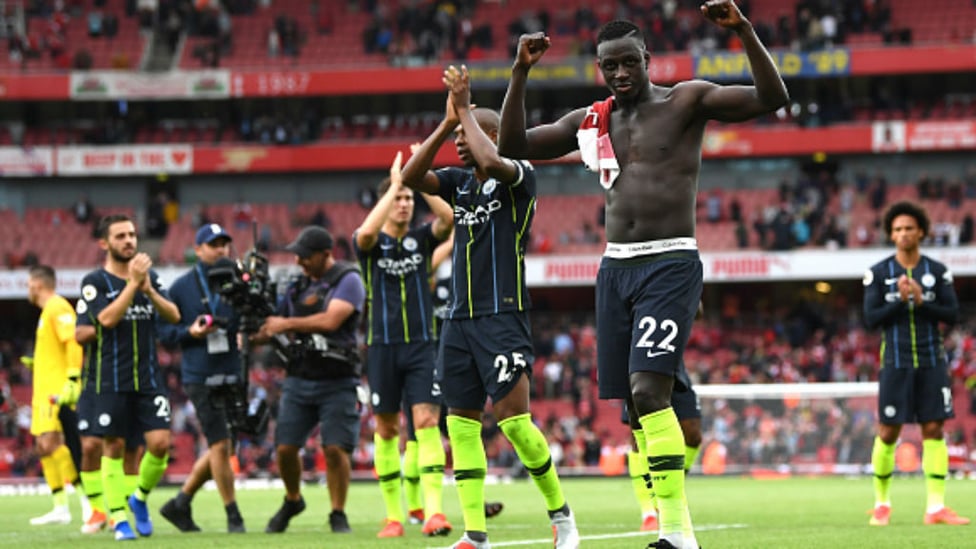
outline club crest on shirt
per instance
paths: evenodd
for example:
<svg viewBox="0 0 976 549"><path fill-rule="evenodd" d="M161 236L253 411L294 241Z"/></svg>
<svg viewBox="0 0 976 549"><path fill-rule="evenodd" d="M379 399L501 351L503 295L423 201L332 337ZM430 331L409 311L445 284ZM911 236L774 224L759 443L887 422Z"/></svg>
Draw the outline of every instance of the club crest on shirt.
<svg viewBox="0 0 976 549"><path fill-rule="evenodd" d="M92 284L88 284L82 287L82 296L86 301L90 301L94 300L98 293L96 288Z"/></svg>
<svg viewBox="0 0 976 549"><path fill-rule="evenodd" d="M868 270L864 273L862 281L863 286L867 287L871 285L873 281L874 276L873 271Z"/></svg>
<svg viewBox="0 0 976 549"><path fill-rule="evenodd" d="M313 292L306 296L302 301L303 305L308 306L313 306L319 302L319 295Z"/></svg>
<svg viewBox="0 0 976 549"><path fill-rule="evenodd" d="M409 236L403 239L403 248L408 251L411 252L415 251L418 246L417 240Z"/></svg>
<svg viewBox="0 0 976 549"><path fill-rule="evenodd" d="M497 181L492 178L485 182L482 188L482 194L487 195L491 195L497 187Z"/></svg>
<svg viewBox="0 0 976 549"><path fill-rule="evenodd" d="M78 315L82 315L86 314L88 309L87 302L84 300L79 300L76 304L76 312Z"/></svg>
<svg viewBox="0 0 976 549"><path fill-rule="evenodd" d="M921 285L927 288L931 288L935 285L936 281L935 276L930 273L925 273L921 278Z"/></svg>

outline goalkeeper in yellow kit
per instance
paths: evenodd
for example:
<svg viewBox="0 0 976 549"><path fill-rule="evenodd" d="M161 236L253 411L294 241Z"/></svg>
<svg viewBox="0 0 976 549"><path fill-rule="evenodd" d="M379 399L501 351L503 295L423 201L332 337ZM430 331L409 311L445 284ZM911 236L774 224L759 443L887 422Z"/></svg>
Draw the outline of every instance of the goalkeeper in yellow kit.
<svg viewBox="0 0 976 549"><path fill-rule="evenodd" d="M72 406L77 402L80 392L80 371L82 360L82 349L75 339L76 315L70 303L55 291L55 271L49 266L35 266L29 271L28 296L30 303L42 309L37 326L33 362L33 387L31 432L36 438L36 445L45 479L51 489L54 505L53 511L30 520L32 525L67 524L71 522L71 514L67 503L66 486L78 481L78 473L64 440L62 424L59 419L59 406Z"/></svg>

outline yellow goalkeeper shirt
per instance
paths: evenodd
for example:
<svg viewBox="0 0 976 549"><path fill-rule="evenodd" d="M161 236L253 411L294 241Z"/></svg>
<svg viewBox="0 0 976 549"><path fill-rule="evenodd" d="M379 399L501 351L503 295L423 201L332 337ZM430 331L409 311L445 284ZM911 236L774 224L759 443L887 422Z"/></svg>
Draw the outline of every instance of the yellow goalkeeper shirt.
<svg viewBox="0 0 976 549"><path fill-rule="evenodd" d="M82 349L75 339L76 315L74 309L66 299L58 295L52 295L43 308L37 325L34 354L34 366L33 389L35 397L47 398L51 395L59 394L65 383L69 370L80 372L82 357Z"/></svg>

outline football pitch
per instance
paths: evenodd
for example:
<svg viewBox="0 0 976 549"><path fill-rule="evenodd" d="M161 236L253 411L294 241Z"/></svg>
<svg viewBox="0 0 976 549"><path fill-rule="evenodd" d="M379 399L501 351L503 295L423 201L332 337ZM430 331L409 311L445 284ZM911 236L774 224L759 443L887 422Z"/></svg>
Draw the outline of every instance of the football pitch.
<svg viewBox="0 0 976 549"><path fill-rule="evenodd" d="M853 547L859 549L899 547L930 548L958 548L975 546L976 526L923 526L925 499L924 480L919 477L895 478L892 488L893 513L889 527L869 527L867 512L874 500L870 477L846 478L835 477L762 480L739 477L711 477L693 476L688 479L688 494L699 541L704 549ZM158 489L149 498L156 530L152 536L133 542L142 547L223 547L240 549L265 547L390 548L446 548L456 540L462 526L454 486L444 486L445 511L457 530L448 537L426 538L421 535L419 526L408 525L406 537L389 540L375 539L385 512L377 485L361 481L352 485L347 508L353 534L332 534L327 526L328 498L325 486L307 485L303 491L309 509L294 519L285 534L264 534L264 527L279 505L283 492L279 489L251 489L238 491L238 502L249 532L231 536L225 532L225 516L216 491L204 489L193 501L194 518L204 532L183 535L158 515L158 507L176 492L172 487ZM627 477L607 479L564 479L565 493L576 514L584 548L644 548L655 536L639 532L640 514ZM75 522L68 526L30 527L29 519L50 510L50 496L21 495L0 497L0 547L117 547L110 533L80 535L77 500L70 496ZM487 498L505 502L504 512L487 523L493 547L552 548L550 529L540 496L526 479L486 486ZM976 514L976 480L949 480L947 490L948 503L960 514L971 518Z"/></svg>

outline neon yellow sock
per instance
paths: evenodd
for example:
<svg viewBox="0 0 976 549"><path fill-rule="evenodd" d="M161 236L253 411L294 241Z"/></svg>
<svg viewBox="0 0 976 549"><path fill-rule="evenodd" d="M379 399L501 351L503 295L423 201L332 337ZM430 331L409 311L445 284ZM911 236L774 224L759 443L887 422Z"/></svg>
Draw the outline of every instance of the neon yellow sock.
<svg viewBox="0 0 976 549"><path fill-rule="evenodd" d="M446 458L439 429L437 426L417 430L416 435L418 446L418 462L420 470L420 478L423 489L425 516L429 517L443 512L442 495L444 470Z"/></svg>
<svg viewBox="0 0 976 549"><path fill-rule="evenodd" d="M684 440L680 425L671 407L642 416L640 420L646 440L646 450L648 457L648 466L652 479L658 506L662 537L670 534L683 532L683 525L685 509L684 476Z"/></svg>
<svg viewBox="0 0 976 549"><path fill-rule="evenodd" d="M875 494L875 505L890 505L890 490L891 478L895 465L894 455L895 451L895 444L887 445L880 438L876 436L874 440L871 460L874 473L874 478L873 482Z"/></svg>
<svg viewBox="0 0 976 549"><path fill-rule="evenodd" d="M486 520L484 508L484 485L487 466L487 460L481 434L482 425L479 421L455 415L448 415L447 420L448 432L452 450L455 482L464 520L465 531L486 533Z"/></svg>
<svg viewBox="0 0 976 549"><path fill-rule="evenodd" d="M927 506L930 513L944 506L945 487L948 470L948 460L947 445L944 439L924 439L923 444L922 466L926 481Z"/></svg>
<svg viewBox="0 0 976 549"><path fill-rule="evenodd" d="M158 457L154 455L150 452L146 451L141 459L139 468L138 483L134 492L137 499L144 502L152 489L155 488L165 472L168 462L168 454Z"/></svg>
<svg viewBox="0 0 976 549"><path fill-rule="evenodd" d="M374 433L374 445L375 449L374 464L386 509L387 519L403 523L404 519L401 501L399 437L395 436L390 439L383 439L378 433Z"/></svg>
<svg viewBox="0 0 976 549"><path fill-rule="evenodd" d="M136 493L139 483L139 474L125 474L124 480L126 493L130 495Z"/></svg>
<svg viewBox="0 0 976 549"><path fill-rule="evenodd" d="M101 471L82 471L80 475L82 482L83 489L93 510L103 513L106 511L103 495L103 487Z"/></svg>
<svg viewBox="0 0 976 549"><path fill-rule="evenodd" d="M701 447L700 445L696 447L685 446L685 453L684 468L686 472L690 471L696 460L700 451Z"/></svg>
<svg viewBox="0 0 976 549"><path fill-rule="evenodd" d="M647 483L649 476L647 469L647 461L641 457L640 453L632 451L628 453L628 470L635 496L640 506L642 518L651 515L656 515L656 509L654 505L654 499L650 491L647 487Z"/></svg>
<svg viewBox="0 0 976 549"><path fill-rule="evenodd" d="M101 471L106 505L110 518L117 523L123 521L127 521L126 508L126 499L127 495L123 462L122 458L111 458L103 456L101 460Z"/></svg>
<svg viewBox="0 0 976 549"><path fill-rule="evenodd" d="M402 468L403 484L408 510L412 511L423 509L423 503L421 499L420 476L418 461L418 442L415 440L408 440L405 445Z"/></svg>
<svg viewBox="0 0 976 549"><path fill-rule="evenodd" d="M552 461L548 444L545 437L539 429L532 423L530 414L523 414L508 418L499 422L499 426L516 451L522 462L528 470L538 489L543 496L548 511L555 511L564 507L566 503L556 469Z"/></svg>
<svg viewBox="0 0 976 549"><path fill-rule="evenodd" d="M647 467L646 440L644 434L643 429L632 429L632 433L638 453L640 457L644 473L644 480L645 488L648 494L650 504L655 515L657 514L657 503L654 489L650 473Z"/></svg>

